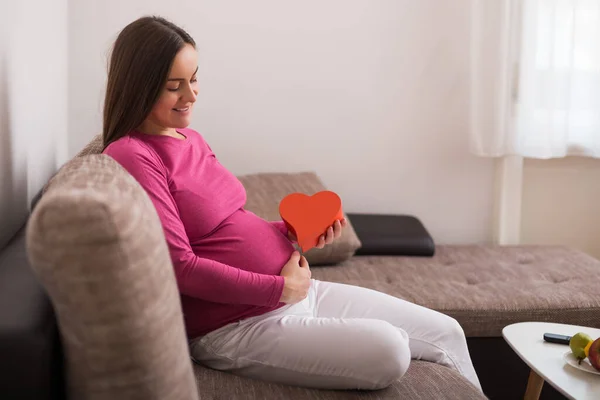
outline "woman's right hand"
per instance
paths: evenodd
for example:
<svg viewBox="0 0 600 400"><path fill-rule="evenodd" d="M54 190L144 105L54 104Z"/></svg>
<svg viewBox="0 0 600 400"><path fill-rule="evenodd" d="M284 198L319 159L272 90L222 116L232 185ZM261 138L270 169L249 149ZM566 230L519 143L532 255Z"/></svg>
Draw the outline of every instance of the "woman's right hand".
<svg viewBox="0 0 600 400"><path fill-rule="evenodd" d="M290 258L281 271L280 276L284 276L284 287L280 302L290 304L294 304L299 302L307 297L311 282L311 272L307 261L305 257L300 255L299 251L294 251Z"/></svg>

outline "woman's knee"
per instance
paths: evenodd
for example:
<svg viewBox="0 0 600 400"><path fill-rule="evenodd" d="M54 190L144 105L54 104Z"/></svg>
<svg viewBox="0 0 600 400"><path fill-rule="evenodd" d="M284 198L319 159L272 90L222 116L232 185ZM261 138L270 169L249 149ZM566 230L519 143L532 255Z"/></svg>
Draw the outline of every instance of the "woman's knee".
<svg viewBox="0 0 600 400"><path fill-rule="evenodd" d="M442 328L444 332L448 337L450 341L455 342L462 342L466 341L464 330L457 320L449 316L445 316L445 320Z"/></svg>
<svg viewBox="0 0 600 400"><path fill-rule="evenodd" d="M372 361L373 365L371 370L374 374L374 389L379 389L384 388L392 384L403 376L409 368L411 356L408 341L408 335L402 330L384 321L381 321L377 337L373 338L373 342L376 348L373 353Z"/></svg>

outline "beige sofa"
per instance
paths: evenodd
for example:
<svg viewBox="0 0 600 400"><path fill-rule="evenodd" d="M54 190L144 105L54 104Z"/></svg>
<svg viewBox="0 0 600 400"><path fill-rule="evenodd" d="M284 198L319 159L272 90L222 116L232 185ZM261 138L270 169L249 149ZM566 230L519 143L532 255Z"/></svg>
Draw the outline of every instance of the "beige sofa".
<svg viewBox="0 0 600 400"><path fill-rule="evenodd" d="M413 361L406 375L387 389L376 391L321 391L256 381L209 369L193 363L189 356L175 280L159 220L149 199L134 179L109 157L97 154L101 148L98 137L54 176L32 214L27 227L27 249L34 271L50 297L61 334L68 392L73 398L112 399L478 399L486 397L452 369L422 361ZM503 344L500 331L506 324L527 320L547 320L600 327L600 312L600 295L586 276L596 276L600 270L600 262L573 249L553 247L438 246L435 257L352 256L358 242L350 228L337 247L314 253L312 263L318 264L326 259L336 259L335 265L313 268L313 278L370 287L442 311L456 318L466 331L475 365L487 395L491 398L508 398L509 393L523 393L528 370ZM240 178L248 191L248 208L267 219L272 219L274 207L285 190L316 191L321 184L312 180L306 184L306 174L259 174ZM557 398L553 392L545 390L548 398ZM273 187L281 187L281 193L273 193ZM301 176L298 185L289 184Z"/></svg>

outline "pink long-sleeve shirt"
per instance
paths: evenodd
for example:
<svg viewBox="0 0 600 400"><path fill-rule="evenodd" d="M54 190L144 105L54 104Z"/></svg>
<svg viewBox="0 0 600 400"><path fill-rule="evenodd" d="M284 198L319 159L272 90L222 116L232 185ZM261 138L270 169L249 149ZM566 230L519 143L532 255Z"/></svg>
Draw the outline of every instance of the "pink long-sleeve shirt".
<svg viewBox="0 0 600 400"><path fill-rule="evenodd" d="M162 224L171 257L180 294L188 338L193 338L207 333L231 322L268 312L282 306L279 302L285 281L279 274L295 249L287 236L287 230L283 221L269 222L244 209L247 194L240 181L221 165L201 135L190 129L180 129L186 139L179 139L169 136L150 135L134 131L110 144L103 152L117 161L139 182L152 200Z"/></svg>

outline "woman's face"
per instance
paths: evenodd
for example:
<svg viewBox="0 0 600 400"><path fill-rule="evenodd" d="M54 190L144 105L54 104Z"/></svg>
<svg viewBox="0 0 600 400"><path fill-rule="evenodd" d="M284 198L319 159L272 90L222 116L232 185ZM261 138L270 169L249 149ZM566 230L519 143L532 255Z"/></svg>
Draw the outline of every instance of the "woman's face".
<svg viewBox="0 0 600 400"><path fill-rule="evenodd" d="M167 130L187 127L190 124L192 111L198 92L198 87L196 75L198 69L197 60L197 53L193 46L186 44L177 54L173 62L170 73L159 98L145 122L162 131Z"/></svg>

